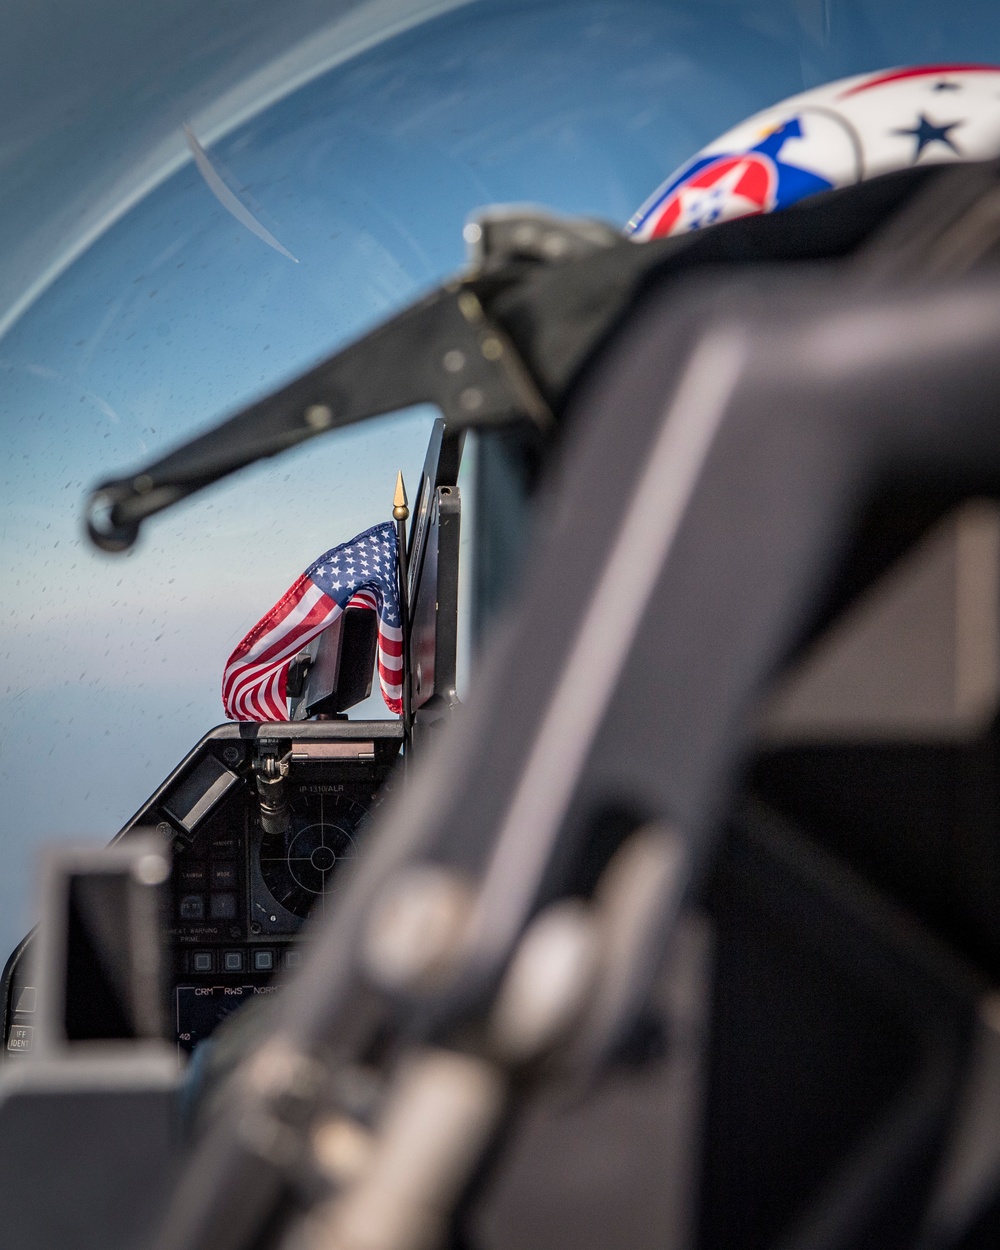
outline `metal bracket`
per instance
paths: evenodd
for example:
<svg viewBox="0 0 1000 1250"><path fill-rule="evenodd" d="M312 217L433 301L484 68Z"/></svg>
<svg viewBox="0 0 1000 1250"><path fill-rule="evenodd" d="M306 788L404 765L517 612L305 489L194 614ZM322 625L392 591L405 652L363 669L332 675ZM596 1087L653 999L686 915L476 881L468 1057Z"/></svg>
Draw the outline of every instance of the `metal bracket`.
<svg viewBox="0 0 1000 1250"><path fill-rule="evenodd" d="M280 453L318 435L368 418L425 402L436 403L450 425L485 427L526 419L546 430L553 417L505 331L486 313L472 281L461 280L440 289L272 395L252 405L214 429L131 475L105 481L92 492L86 508L88 535L104 551L121 552L133 546L143 520L242 467Z"/></svg>

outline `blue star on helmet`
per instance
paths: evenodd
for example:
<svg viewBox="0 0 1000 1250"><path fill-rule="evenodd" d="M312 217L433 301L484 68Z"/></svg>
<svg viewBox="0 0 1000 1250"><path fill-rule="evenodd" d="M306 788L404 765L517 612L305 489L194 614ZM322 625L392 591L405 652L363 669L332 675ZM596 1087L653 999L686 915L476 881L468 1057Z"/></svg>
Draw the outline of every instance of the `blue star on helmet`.
<svg viewBox="0 0 1000 1250"><path fill-rule="evenodd" d="M914 163L918 160L924 149L930 144L936 142L942 143L953 151L957 155L961 155L961 151L950 137L950 131L963 124L962 120L935 126L924 114L920 114L917 124L911 128L896 129L892 133L899 136L912 136L916 142L916 148L913 157Z"/></svg>

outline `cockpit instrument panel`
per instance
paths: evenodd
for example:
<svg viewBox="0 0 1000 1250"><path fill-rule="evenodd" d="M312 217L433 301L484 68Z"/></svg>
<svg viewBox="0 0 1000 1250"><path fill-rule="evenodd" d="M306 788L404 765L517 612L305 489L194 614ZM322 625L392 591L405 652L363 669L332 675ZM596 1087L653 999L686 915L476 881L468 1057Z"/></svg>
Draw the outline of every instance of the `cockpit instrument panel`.
<svg viewBox="0 0 1000 1250"><path fill-rule="evenodd" d="M332 883L364 838L368 819L389 791L403 736L399 722L335 720L261 724L229 723L210 731L118 834L125 839L135 830L154 828L172 847L168 942L170 1017L178 1045L188 1052L236 1008L256 996L272 992L274 975L301 962L299 931L308 914L327 907ZM30 938L9 962L4 983L4 1045L7 1056L30 1050L31 1024L20 1008L32 1000Z"/></svg>

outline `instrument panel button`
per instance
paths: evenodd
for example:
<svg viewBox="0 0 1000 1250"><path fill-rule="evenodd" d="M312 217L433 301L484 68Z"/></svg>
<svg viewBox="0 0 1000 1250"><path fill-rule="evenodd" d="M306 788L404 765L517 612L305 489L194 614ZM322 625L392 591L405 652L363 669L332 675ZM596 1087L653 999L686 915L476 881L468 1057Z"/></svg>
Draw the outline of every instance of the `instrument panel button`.
<svg viewBox="0 0 1000 1250"><path fill-rule="evenodd" d="M221 861L211 864L211 884L213 889L221 888L226 889L233 889L236 885L236 864L232 861Z"/></svg>
<svg viewBox="0 0 1000 1250"><path fill-rule="evenodd" d="M237 906L235 893L220 893L211 895L210 902L210 918L214 920L231 920L236 918Z"/></svg>
<svg viewBox="0 0 1000 1250"><path fill-rule="evenodd" d="M272 951L268 950L254 950L254 968L258 971L272 971L274 967L274 956Z"/></svg>
<svg viewBox="0 0 1000 1250"><path fill-rule="evenodd" d="M7 1048L8 1052L24 1052L31 1051L33 1043L33 1032L34 1026L26 1025L12 1025L8 1039Z"/></svg>
<svg viewBox="0 0 1000 1250"><path fill-rule="evenodd" d="M205 919L205 901L202 895L186 895L181 897L178 908L180 920L199 921Z"/></svg>
<svg viewBox="0 0 1000 1250"><path fill-rule="evenodd" d="M225 951L223 959L223 964L225 972L243 972L243 951Z"/></svg>
<svg viewBox="0 0 1000 1250"><path fill-rule="evenodd" d="M193 952L191 960L192 971L198 973L207 973L213 971L213 956L211 952L207 951Z"/></svg>
<svg viewBox="0 0 1000 1250"><path fill-rule="evenodd" d="M35 1012L36 1000L36 987L26 986L21 989L16 1004L12 1010L16 1013L23 1013L27 1014Z"/></svg>

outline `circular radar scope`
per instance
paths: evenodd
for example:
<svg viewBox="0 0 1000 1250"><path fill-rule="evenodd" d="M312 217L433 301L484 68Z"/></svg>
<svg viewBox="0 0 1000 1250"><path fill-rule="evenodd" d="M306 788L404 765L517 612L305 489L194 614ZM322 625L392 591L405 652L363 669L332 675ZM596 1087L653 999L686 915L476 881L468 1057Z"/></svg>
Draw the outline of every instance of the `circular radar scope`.
<svg viewBox="0 0 1000 1250"><path fill-rule="evenodd" d="M262 879L276 902L294 915L304 918L316 907L322 907L331 888L336 870L356 853L355 834L370 813L364 805L343 795L323 795L309 805L308 811L293 816L290 835L265 835L261 843L259 861Z"/></svg>

